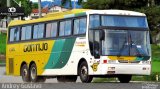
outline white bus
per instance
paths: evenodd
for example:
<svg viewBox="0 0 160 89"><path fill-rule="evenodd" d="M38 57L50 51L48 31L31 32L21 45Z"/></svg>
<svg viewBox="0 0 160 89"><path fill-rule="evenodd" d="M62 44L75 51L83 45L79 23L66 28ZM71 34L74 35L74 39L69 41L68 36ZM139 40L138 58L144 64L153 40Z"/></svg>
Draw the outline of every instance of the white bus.
<svg viewBox="0 0 160 89"><path fill-rule="evenodd" d="M9 26L7 48L7 65L6 63L7 74L14 75L21 75L23 80L26 82L34 82L45 81L47 77L56 77L59 82L76 82L78 76L80 76L81 82L88 83L92 81L93 77L118 77L119 81L123 83L128 83L131 79L132 75L150 75L151 71L151 53L149 31L146 15L142 13L132 11L118 10L96 10L76 9L69 11L49 14L42 18L34 20L26 21L12 21Z"/></svg>

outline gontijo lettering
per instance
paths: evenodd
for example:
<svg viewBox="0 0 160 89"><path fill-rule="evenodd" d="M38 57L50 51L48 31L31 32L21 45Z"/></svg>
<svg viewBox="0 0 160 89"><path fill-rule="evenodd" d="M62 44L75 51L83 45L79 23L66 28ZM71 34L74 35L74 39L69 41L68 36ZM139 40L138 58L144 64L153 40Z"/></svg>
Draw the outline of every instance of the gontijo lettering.
<svg viewBox="0 0 160 89"><path fill-rule="evenodd" d="M41 44L31 44L25 45L23 50L24 52L28 52L41 51L47 51L48 49L48 44L47 43L43 43Z"/></svg>

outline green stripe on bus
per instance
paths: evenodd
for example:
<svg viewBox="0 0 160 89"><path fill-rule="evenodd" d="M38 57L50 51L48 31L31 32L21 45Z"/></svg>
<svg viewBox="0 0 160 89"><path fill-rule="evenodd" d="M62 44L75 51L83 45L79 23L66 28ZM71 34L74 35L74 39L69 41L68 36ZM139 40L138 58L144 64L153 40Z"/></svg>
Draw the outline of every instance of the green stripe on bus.
<svg viewBox="0 0 160 89"><path fill-rule="evenodd" d="M45 65L45 69L53 69L60 68L64 67L67 63L71 54L73 47L73 46L75 42L75 39L77 38L70 38L68 39L56 40L53 49L52 47L52 51L48 62L46 66Z"/></svg>
<svg viewBox="0 0 160 89"><path fill-rule="evenodd" d="M150 57L149 56L146 56L142 57L136 57L136 60L139 61L145 61L150 59Z"/></svg>
<svg viewBox="0 0 160 89"><path fill-rule="evenodd" d="M87 14L84 12L81 13L77 13L76 12L75 17L79 16L83 16Z"/></svg>

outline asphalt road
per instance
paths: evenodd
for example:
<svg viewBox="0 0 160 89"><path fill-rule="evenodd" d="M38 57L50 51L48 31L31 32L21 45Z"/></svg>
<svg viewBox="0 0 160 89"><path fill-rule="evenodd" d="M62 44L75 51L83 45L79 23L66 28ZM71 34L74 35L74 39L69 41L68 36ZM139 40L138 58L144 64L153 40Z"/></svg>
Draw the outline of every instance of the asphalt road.
<svg viewBox="0 0 160 89"><path fill-rule="evenodd" d="M20 77L10 76L6 76L5 73L5 67L1 67L0 65L0 89L160 89L160 83L148 82L139 82L123 83L113 82L97 83L81 83L79 78L76 83L57 83L57 80L55 79L46 79L48 80L44 83L23 83L22 78Z"/></svg>

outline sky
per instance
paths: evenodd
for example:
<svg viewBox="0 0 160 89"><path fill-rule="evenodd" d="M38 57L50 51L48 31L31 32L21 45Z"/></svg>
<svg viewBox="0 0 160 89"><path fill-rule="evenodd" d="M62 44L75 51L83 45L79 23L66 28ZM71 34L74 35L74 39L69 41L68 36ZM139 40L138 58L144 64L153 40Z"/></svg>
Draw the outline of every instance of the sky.
<svg viewBox="0 0 160 89"><path fill-rule="evenodd" d="M38 2L38 0L29 0L33 2ZM43 1L55 1L53 0L40 0ZM78 1L76 0L71 0L74 1Z"/></svg>

